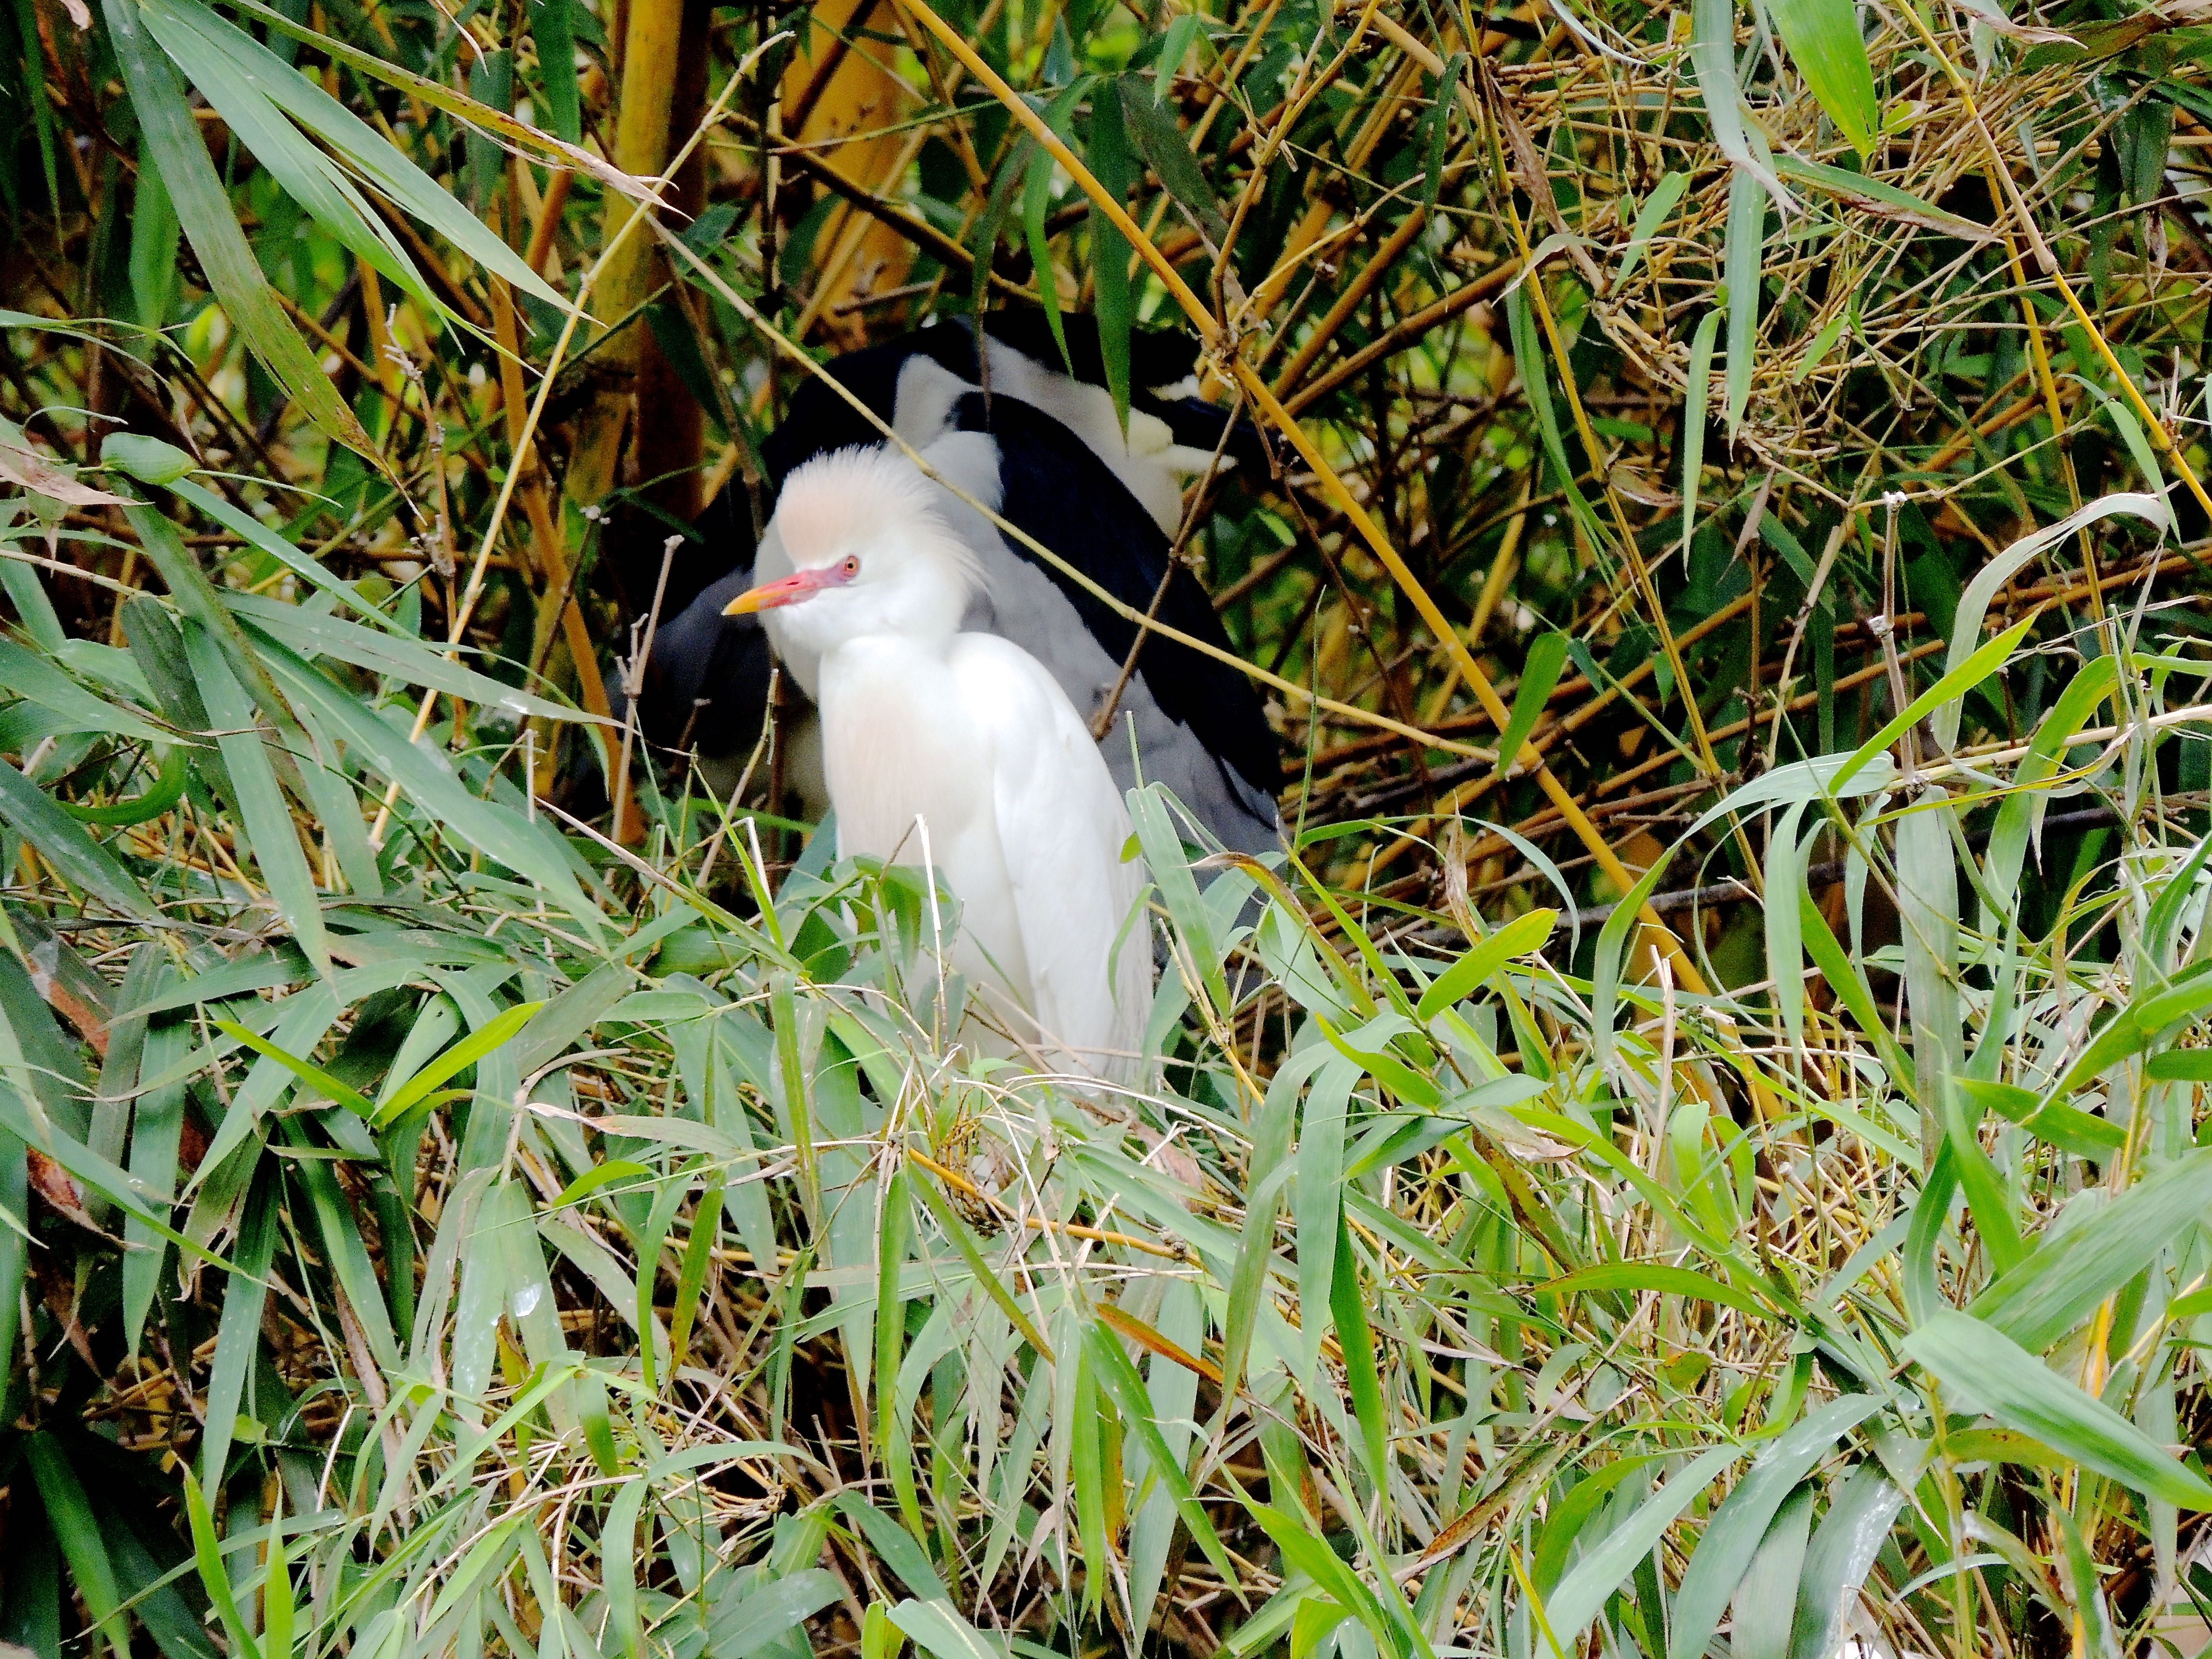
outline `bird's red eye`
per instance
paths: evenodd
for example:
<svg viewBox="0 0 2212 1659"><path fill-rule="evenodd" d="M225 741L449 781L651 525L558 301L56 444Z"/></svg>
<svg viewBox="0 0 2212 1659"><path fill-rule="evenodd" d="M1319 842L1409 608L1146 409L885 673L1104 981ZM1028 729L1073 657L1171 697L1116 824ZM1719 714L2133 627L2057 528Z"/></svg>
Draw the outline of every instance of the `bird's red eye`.
<svg viewBox="0 0 2212 1659"><path fill-rule="evenodd" d="M860 568L860 561L856 556L848 556L841 563L840 569L842 575L848 580L857 577Z"/></svg>

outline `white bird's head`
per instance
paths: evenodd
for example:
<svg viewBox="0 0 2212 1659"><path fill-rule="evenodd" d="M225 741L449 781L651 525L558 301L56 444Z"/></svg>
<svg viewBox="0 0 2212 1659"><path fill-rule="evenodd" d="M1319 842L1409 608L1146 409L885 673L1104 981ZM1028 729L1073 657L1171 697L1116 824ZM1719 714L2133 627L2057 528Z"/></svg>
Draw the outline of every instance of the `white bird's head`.
<svg viewBox="0 0 2212 1659"><path fill-rule="evenodd" d="M779 611L774 630L818 653L861 635L887 634L923 638L948 638L959 631L972 595L981 586L981 573L974 554L950 527L938 504L935 489L908 459L887 448L850 448L818 457L792 472L779 497L774 523L793 568L790 574L749 590L728 604L726 616Z"/></svg>

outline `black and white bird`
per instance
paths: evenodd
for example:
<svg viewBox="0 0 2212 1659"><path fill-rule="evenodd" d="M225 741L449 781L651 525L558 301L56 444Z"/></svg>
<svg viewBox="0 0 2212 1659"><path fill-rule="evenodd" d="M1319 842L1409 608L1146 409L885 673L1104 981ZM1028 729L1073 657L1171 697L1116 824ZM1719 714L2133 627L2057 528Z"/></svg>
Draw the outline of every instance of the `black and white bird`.
<svg viewBox="0 0 2212 1659"><path fill-rule="evenodd" d="M952 483L1074 566L1127 606L1226 651L1228 641L1204 589L1169 553L1187 476L1206 469L1217 450L1251 454L1224 411L1180 393L1195 358L1188 343L1140 333L1133 338L1133 394L1126 439L1106 388L1095 327L1081 316L1065 319L1074 378L1062 372L1040 315L1004 312L988 318L981 348L966 320L930 327L831 362L827 369ZM1279 846L1279 753L1249 680L1230 665L1158 635L1146 641L1125 677L1139 629L957 498L939 491L939 509L979 569L962 628L1010 639L1044 669L1087 726L1112 705L1100 746L1117 791L1143 780L1164 782L1225 848L1257 854ZM775 653L810 703L820 700L818 655L797 641L775 645L750 615L724 615L733 597L793 572L793 554L774 519L754 550L748 502L732 488L702 516L699 529L738 566L656 632L641 708L648 735L671 742L687 731L711 784L730 787L761 732ZM793 394L787 418L762 447L770 489L778 492L808 460L843 450L888 449L880 432L832 389L811 379ZM825 804L819 731L804 717L786 726L786 776L811 811Z"/></svg>
<svg viewBox="0 0 2212 1659"><path fill-rule="evenodd" d="M807 665L807 684L818 705L821 758L841 854L929 866L960 899L958 926L945 957L980 994L989 1013L969 1040L988 1046L994 1029L1061 1067L1124 1080L1133 1078L1150 1004L1152 951L1130 920L1146 884L1141 861L1121 861L1130 820L1097 744L1062 690L1035 657L1006 637L963 629L985 572L950 511L957 499L924 477L906 456L880 446L837 450L799 466L783 486L771 529L782 568L725 605L729 616L758 615L786 662Z"/></svg>

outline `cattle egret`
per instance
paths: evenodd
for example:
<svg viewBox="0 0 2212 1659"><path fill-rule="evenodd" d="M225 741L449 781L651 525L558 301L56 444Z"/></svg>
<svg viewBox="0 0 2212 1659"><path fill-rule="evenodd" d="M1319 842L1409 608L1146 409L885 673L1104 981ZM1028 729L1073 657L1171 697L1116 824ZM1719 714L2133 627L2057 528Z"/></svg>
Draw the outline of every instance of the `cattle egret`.
<svg viewBox="0 0 2212 1659"><path fill-rule="evenodd" d="M1097 745L1057 683L1032 656L1006 638L963 629L986 576L971 544L954 529L945 495L897 454L878 448L839 451L798 468L783 488L770 530L787 562L782 573L727 601L729 615L757 614L786 660L809 662L819 709L822 761L841 854L933 866L961 902L960 927L948 956L1013 1036L1060 1064L1109 1078L1133 1076L1149 1009L1152 954L1140 926L1121 937L1146 883L1142 866L1121 860L1130 821Z"/></svg>
<svg viewBox="0 0 2212 1659"><path fill-rule="evenodd" d="M830 371L959 487L1074 566L1127 605L1224 650L1230 643L1203 589L1170 557L1166 532L1181 506L1176 470L1201 464L1231 429L1224 412L1192 400L1137 394L1126 445L1103 387L1059 374L1022 349L1042 349L1016 323L993 317L981 362L965 325L943 325L834 361ZM1110 775L1125 790L1141 777L1165 783L1218 842L1237 851L1266 852L1279 845L1279 757L1255 694L1235 669L1159 635L1146 640L1124 678L1139 630L1079 585L969 507L947 501L948 521L981 566L982 585L964 626L1006 636L1042 665L1100 737ZM712 586L654 636L647 723L664 741L696 744L710 783L722 793L732 786L763 726L772 653L750 617L725 618L729 598L792 568L772 526L752 562ZM831 389L809 381L763 451L774 481L829 448L880 446L881 435ZM822 805L817 739L804 714L787 723L784 771L809 811ZM1140 336L1135 372L1164 383L1189 368L1190 353L1158 337ZM726 491L701 523L714 538L743 547L751 540ZM1100 374L1096 331L1067 318L1077 368ZM788 661L799 690L814 696L811 662Z"/></svg>

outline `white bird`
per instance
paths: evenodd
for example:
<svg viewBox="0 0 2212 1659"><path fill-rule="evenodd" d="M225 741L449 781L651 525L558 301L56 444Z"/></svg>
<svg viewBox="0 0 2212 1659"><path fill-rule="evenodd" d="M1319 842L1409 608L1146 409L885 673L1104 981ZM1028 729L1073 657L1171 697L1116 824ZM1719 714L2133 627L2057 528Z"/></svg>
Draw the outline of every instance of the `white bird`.
<svg viewBox="0 0 2212 1659"><path fill-rule="evenodd" d="M1194 345L1139 334L1139 386L1125 438L1107 391L1097 331L1083 317L1065 319L1079 375L1062 374L1040 313L994 313L981 337L964 323L931 328L831 361L828 371L961 490L1070 562L1128 607L1226 651L1231 644L1204 589L1170 554L1170 535L1183 508L1179 474L1206 466L1217 443L1242 447L1230 413L1173 396L1172 380L1188 373ZM1147 639L1127 674L1138 629L981 514L946 495L946 518L979 559L984 576L964 628L1007 636L1042 664L1099 736L1116 784L1161 781L1224 846L1259 854L1279 846L1280 756L1252 684L1234 669L1162 635ZM641 712L650 737L696 750L710 787L725 796L743 774L762 730L770 681L770 640L746 617L726 617L728 599L791 568L773 522L755 544L749 509L727 489L699 522L706 544L727 558L751 547L753 561L711 585L655 630ZM843 448L882 447L881 433L823 383L808 380L761 451L770 482L779 484L808 459ZM789 712L781 729L783 773L805 816L818 815L823 793L811 710ZM812 664L778 647L775 652L806 700L814 697Z"/></svg>
<svg viewBox="0 0 2212 1659"><path fill-rule="evenodd" d="M1058 683L1031 655L1002 636L961 629L985 575L971 544L953 529L945 494L894 451L843 449L799 466L785 483L772 521L790 570L729 600L727 615L760 614L780 655L809 662L820 712L822 759L841 854L933 866L961 902L950 963L981 990L1006 1029L1054 1063L1115 1079L1133 1076L1150 1001L1152 951L1144 927L1128 923L1146 882L1142 865L1121 860L1131 823L1100 750Z"/></svg>

